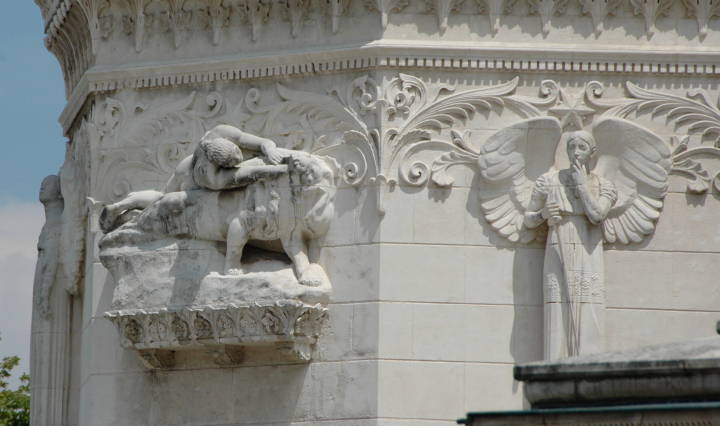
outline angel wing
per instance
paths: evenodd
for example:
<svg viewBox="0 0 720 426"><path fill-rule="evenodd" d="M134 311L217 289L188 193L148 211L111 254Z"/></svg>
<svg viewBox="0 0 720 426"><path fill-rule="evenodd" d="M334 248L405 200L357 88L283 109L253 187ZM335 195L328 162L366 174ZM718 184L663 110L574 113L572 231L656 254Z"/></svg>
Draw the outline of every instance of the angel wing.
<svg viewBox="0 0 720 426"><path fill-rule="evenodd" d="M607 118L597 123L592 130L598 146L598 158L594 173L613 182L618 193L618 199L603 223L603 232L605 240L610 243L619 242L623 244L642 241L645 236L653 232L667 191L669 174L672 164L670 148L661 138L650 131L629 121L616 118Z"/></svg>
<svg viewBox="0 0 720 426"><path fill-rule="evenodd" d="M486 220L499 234L513 242L530 242L536 238L539 230L526 228L523 223L524 217L531 195L534 181L553 166L557 146L562 133L559 121L552 117L536 117L521 121L503 129L492 135L483 145L478 159L481 178L485 181L479 191L480 204Z"/></svg>

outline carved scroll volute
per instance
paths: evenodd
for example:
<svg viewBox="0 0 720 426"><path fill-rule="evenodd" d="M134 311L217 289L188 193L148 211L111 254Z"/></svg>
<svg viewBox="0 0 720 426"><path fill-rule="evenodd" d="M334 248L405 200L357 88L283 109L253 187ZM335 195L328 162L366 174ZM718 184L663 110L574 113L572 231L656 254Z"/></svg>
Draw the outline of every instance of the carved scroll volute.
<svg viewBox="0 0 720 426"><path fill-rule="evenodd" d="M644 17L646 33L648 38L652 36L656 30L656 21L659 16L667 14L673 3L673 0L631 0L634 10L635 15L641 15Z"/></svg>
<svg viewBox="0 0 720 426"><path fill-rule="evenodd" d="M604 29L604 22L607 16L612 13L615 8L620 4L620 0L581 0L583 13L591 15L593 22L595 35L599 36Z"/></svg>
<svg viewBox="0 0 720 426"><path fill-rule="evenodd" d="M251 37L252 41L257 41L263 23L267 21L270 13L271 3L269 0L243 0L246 18L251 28Z"/></svg>
<svg viewBox="0 0 720 426"><path fill-rule="evenodd" d="M683 0L689 17L695 17L697 21L700 38L704 38L707 34L708 28L708 22L711 17L720 15L720 1L716 0Z"/></svg>

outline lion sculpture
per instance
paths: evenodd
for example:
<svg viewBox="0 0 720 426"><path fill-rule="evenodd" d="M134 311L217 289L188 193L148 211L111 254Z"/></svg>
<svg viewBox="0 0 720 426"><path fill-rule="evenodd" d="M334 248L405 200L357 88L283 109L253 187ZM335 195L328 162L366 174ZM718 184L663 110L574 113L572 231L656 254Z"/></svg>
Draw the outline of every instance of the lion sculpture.
<svg viewBox="0 0 720 426"><path fill-rule="evenodd" d="M278 242L293 264L294 273L300 284L314 286L320 285L317 272L319 268L320 241L324 236L334 215L334 197L340 168L334 158L318 156L297 151L282 150L286 155L283 166L287 168L287 172L268 178L259 179L240 189L212 190L200 188L172 192L148 194L153 199L142 209L129 209L121 215L127 222L108 232L101 241L100 247L129 245L161 236L226 242L225 275L243 275L242 254L247 243L267 248ZM263 164L261 157L244 161L243 168Z"/></svg>

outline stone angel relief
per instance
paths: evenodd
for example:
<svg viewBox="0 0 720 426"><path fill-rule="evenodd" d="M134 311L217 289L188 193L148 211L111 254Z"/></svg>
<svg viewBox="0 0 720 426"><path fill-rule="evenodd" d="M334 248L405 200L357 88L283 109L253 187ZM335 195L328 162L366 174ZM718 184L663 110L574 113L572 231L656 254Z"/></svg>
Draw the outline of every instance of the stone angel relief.
<svg viewBox="0 0 720 426"><path fill-rule="evenodd" d="M604 309L605 305L603 251L603 242L627 244L639 242L653 232L667 190L671 159L670 149L662 139L648 130L624 119L608 118L595 123L591 131L563 132L559 121L551 116L525 120L496 132L482 146L478 160L483 184L478 192L485 218L500 235L514 242L526 242L546 238L543 280L544 308L544 359L552 359L604 351Z"/></svg>

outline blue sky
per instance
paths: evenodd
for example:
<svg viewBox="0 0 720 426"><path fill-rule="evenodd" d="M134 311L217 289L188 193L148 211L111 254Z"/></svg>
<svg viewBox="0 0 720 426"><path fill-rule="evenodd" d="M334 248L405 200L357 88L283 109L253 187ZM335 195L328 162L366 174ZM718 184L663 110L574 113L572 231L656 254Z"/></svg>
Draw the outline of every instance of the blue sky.
<svg viewBox="0 0 720 426"><path fill-rule="evenodd" d="M12 0L5 4L0 19L0 105L0 120L3 137L3 154L0 160L0 198L10 197L24 201L34 201L37 197L37 190L43 177L57 171L63 160L64 138L57 120L65 102L64 89L60 67L52 54L45 49L43 42L43 27L39 9L32 0Z"/></svg>
<svg viewBox="0 0 720 426"><path fill-rule="evenodd" d="M0 127L2 136L0 160L0 337L0 356L17 355L22 357L21 370L28 371L32 284L35 262L37 237L44 218L41 205L37 200L39 185L44 176L57 172L63 160L65 139L57 120L65 103L62 76L57 60L43 46L43 25L39 9L32 0L5 0L0 18Z"/></svg>

